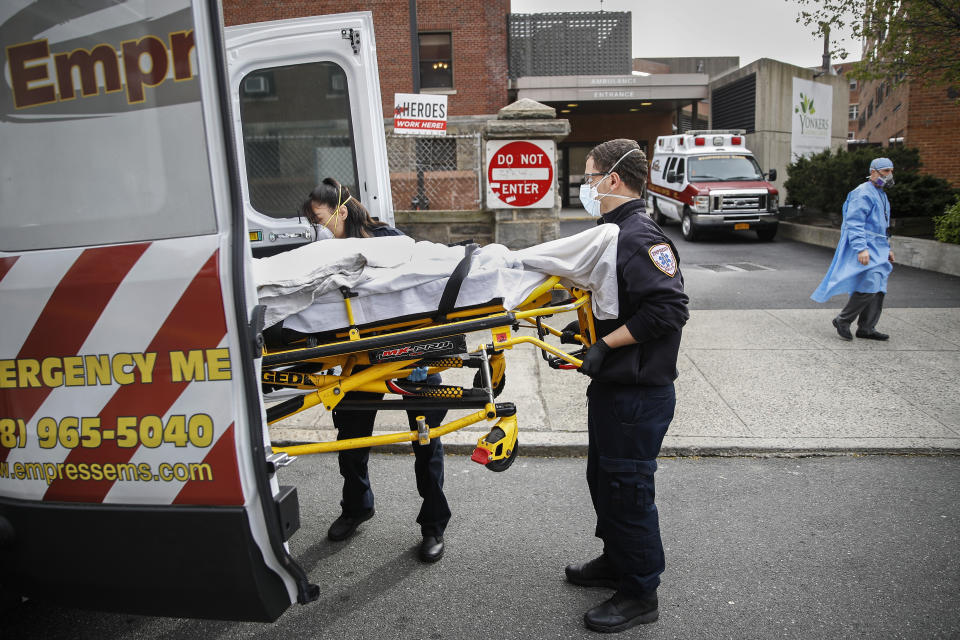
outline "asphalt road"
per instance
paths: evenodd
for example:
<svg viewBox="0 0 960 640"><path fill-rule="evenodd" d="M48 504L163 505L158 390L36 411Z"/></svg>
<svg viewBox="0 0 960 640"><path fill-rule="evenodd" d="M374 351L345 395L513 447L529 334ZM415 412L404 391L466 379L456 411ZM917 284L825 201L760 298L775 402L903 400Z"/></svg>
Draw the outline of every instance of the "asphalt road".
<svg viewBox="0 0 960 640"><path fill-rule="evenodd" d="M836 297L824 305L812 301L809 296L819 284L833 257L832 249L777 238L772 242L760 242L754 232L715 233L695 242L684 241L678 223L668 223L664 230L678 249L691 309L769 309L842 308L846 301L845 295ZM960 307L960 277L953 276L897 265L888 282L888 293L885 300L885 307L917 308ZM561 235L571 235L594 225L592 220L563 220L561 224Z"/></svg>
<svg viewBox="0 0 960 640"><path fill-rule="evenodd" d="M822 458L662 458L658 475L658 501L668 564L660 591L661 621L620 634L624 638L738 639L850 638L925 639L960 637L960 522L960 457L830 457ZM609 590L578 588L563 582L563 565L599 554L581 458L521 458L506 473L494 474L460 456L447 457L447 493L454 515L447 533L447 554L437 565L421 565L413 553L419 541L411 456L374 454L370 464L378 512L350 542L330 543L324 531L338 511L339 479L334 455L306 456L281 471L281 482L298 485L303 525L291 541L291 552L322 590L319 602L291 608L274 624L239 623L94 613L27 602L0 620L0 639L188 639L281 638L481 640L597 637L582 626L582 612L609 596Z"/></svg>

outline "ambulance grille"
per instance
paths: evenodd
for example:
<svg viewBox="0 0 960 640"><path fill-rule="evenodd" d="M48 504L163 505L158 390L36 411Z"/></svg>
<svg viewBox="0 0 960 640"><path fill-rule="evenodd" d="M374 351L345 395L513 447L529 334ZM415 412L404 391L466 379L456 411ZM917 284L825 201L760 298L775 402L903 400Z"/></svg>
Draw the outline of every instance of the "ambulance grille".
<svg viewBox="0 0 960 640"><path fill-rule="evenodd" d="M719 213L727 212L764 211L767 207L767 196L762 194L745 194L741 195L730 194L712 196L712 202L711 211Z"/></svg>

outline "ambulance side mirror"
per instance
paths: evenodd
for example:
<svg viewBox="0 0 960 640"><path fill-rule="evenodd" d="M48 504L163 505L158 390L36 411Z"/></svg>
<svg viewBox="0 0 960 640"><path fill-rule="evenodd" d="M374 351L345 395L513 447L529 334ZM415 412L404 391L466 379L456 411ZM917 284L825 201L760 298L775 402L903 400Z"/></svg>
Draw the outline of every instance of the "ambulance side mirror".
<svg viewBox="0 0 960 640"><path fill-rule="evenodd" d="M675 171L672 170L667 172L667 182L672 183L678 182L677 181L677 176Z"/></svg>
<svg viewBox="0 0 960 640"><path fill-rule="evenodd" d="M777 178L777 170L772 168L768 171L767 177L768 181L775 181Z"/></svg>

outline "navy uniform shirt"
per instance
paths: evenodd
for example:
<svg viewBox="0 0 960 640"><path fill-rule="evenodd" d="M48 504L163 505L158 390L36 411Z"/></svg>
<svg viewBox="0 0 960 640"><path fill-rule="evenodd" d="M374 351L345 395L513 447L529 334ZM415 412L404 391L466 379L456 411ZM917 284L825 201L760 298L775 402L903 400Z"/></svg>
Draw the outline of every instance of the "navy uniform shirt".
<svg viewBox="0 0 960 640"><path fill-rule="evenodd" d="M601 223L617 224L620 228L617 249L617 266L619 315L616 319L595 321L599 337L606 336L624 324L638 343L614 349L604 359L601 371L594 379L625 384L656 386L670 384L677 376L676 366L682 329L688 318L688 296L684 293L683 279L675 249L656 223L646 215L644 200L634 199L603 215Z"/></svg>

